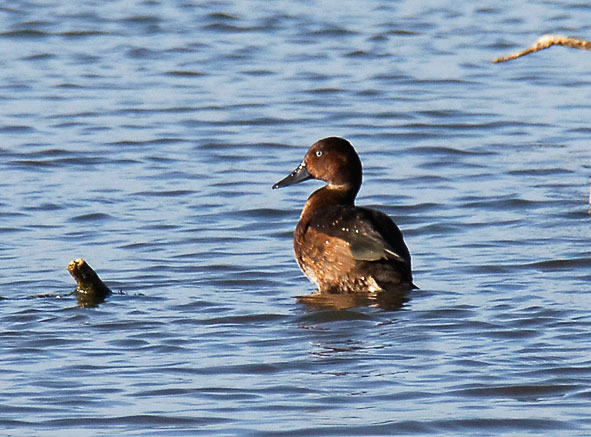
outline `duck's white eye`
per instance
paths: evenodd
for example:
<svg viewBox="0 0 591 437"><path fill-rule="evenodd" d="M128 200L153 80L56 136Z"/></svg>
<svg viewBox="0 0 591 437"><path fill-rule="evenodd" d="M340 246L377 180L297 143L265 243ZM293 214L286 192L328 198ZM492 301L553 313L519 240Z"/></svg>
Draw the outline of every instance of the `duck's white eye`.
<svg viewBox="0 0 591 437"><path fill-rule="evenodd" d="M321 150L317 150L315 153L317 157L321 157L323 155L323 151Z"/></svg>

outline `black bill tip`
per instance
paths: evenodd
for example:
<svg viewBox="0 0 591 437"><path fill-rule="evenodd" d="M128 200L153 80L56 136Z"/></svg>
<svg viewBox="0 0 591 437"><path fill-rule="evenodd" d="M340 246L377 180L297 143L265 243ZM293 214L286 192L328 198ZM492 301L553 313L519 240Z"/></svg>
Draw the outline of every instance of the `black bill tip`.
<svg viewBox="0 0 591 437"><path fill-rule="evenodd" d="M286 177L273 185L271 189L276 189L295 184L306 180L312 178L311 174L307 170L303 161L295 170Z"/></svg>

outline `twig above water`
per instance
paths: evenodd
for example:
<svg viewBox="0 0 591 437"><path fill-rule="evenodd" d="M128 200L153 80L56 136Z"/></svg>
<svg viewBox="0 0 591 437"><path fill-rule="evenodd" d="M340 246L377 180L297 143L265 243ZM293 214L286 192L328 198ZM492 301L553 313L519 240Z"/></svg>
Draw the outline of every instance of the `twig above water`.
<svg viewBox="0 0 591 437"><path fill-rule="evenodd" d="M591 41L579 39L562 35L558 35L548 34L541 37L530 47L524 50L505 57L500 57L494 60L493 63L497 63L509 61L526 55L532 53L549 48L556 45L585 50L591 50Z"/></svg>

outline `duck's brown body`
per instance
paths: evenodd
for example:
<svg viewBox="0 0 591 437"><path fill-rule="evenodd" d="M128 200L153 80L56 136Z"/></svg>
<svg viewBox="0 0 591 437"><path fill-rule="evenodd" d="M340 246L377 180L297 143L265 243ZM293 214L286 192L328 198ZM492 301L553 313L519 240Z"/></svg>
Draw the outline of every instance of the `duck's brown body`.
<svg viewBox="0 0 591 437"><path fill-rule="evenodd" d="M410 255L399 229L387 215L379 211L354 206L354 201L361 184L361 163L351 144L342 138L331 137L317 142L311 147L302 163L294 172L273 187L278 188L312 178L324 180L328 185L313 193L306 202L294 235L294 249L297 262L304 273L318 288L320 293L372 293L413 288Z"/></svg>

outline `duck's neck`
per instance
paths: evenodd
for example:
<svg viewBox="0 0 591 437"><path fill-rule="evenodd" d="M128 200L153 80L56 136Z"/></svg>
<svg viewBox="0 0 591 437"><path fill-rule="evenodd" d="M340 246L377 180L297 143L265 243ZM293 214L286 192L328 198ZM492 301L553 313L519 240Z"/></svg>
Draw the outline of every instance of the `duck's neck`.
<svg viewBox="0 0 591 437"><path fill-rule="evenodd" d="M335 205L348 205L353 206L359 187L347 185L341 186L327 185L317 190L310 195L301 213L300 222L307 222L315 212L321 209Z"/></svg>

